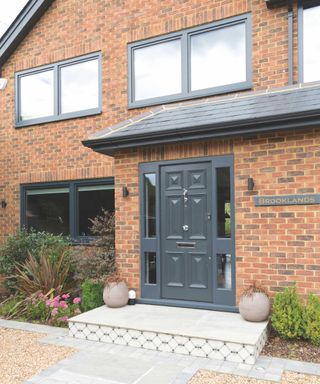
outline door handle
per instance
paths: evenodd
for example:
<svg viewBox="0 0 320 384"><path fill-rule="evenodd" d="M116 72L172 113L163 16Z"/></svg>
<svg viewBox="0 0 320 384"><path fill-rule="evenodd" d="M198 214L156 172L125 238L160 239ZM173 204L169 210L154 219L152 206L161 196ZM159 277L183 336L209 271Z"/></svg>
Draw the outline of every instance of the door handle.
<svg viewBox="0 0 320 384"><path fill-rule="evenodd" d="M189 226L187 225L183 225L182 227L183 231L188 231L189 230Z"/></svg>

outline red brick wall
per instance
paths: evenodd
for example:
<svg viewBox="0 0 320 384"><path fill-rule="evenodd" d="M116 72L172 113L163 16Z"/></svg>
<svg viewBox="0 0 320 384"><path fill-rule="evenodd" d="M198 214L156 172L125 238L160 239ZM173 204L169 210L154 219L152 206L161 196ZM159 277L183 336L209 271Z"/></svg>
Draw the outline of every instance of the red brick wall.
<svg viewBox="0 0 320 384"><path fill-rule="evenodd" d="M19 225L19 187L21 183L105 177L114 175L114 159L94 153L81 145L81 141L96 131L143 112L143 109L129 111L127 107L127 43L228 17L247 12L252 12L253 89L262 89L287 85L288 79L287 56L287 8L268 10L264 0L148 0L125 1L121 0L56 0L2 68L2 76L10 79L6 90L0 93L0 197L8 201L7 209L0 209L0 242ZM252 278L263 279L272 290L278 289L284 281L301 280L298 287L317 289L317 271L314 266L317 254L316 233L311 234L305 226L311 225L310 230L315 232L317 209L300 207L294 209L293 216L285 217L288 208L279 208L271 212L269 208L253 208L252 199L246 191L246 178L249 174L254 177L259 193L283 192L288 189L317 188L312 178L316 178L317 138L308 136L301 141L293 135L282 141L264 137L254 140L213 141L205 145L193 144L165 147L163 156L168 159L195 156L234 153L236 161L236 173L238 286ZM18 71L88 53L102 51L103 114L97 116L45 124L19 129L14 129L14 73ZM117 227L117 253L124 273L131 285L138 286L139 270L137 162L161 158L161 148L138 152L129 152L117 156L115 173L117 189L116 195L118 208ZM297 11L295 7L295 80L297 80ZM123 183L130 188L131 194L127 201L123 199L119 188ZM305 152L312 155L304 157L303 147L309 149Z"/></svg>
<svg viewBox="0 0 320 384"><path fill-rule="evenodd" d="M272 294L277 291L296 282L299 292L306 295L310 292L320 294L320 205L300 206L256 207L253 201L253 195L271 195L313 193L320 193L320 134L318 129L308 131L267 134L246 139L240 138L225 140L214 140L204 143L180 144L120 153L115 158L116 193L118 202L117 223L117 258L124 276L132 287L139 288L139 230L138 163L151 161L234 154L235 178L236 245L236 269L237 297L241 292L243 287L254 280L262 283ZM247 191L247 180L249 176L254 178L255 186L253 191ZM128 198L121 197L121 187L127 185L131 193Z"/></svg>

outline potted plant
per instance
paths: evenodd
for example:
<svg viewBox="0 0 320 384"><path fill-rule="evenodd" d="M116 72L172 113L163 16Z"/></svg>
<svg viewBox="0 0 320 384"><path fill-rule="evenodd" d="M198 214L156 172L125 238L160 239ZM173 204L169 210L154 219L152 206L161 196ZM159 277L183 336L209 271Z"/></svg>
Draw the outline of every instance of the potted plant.
<svg viewBox="0 0 320 384"><path fill-rule="evenodd" d="M120 276L119 273L115 272L107 277L105 286L103 294L103 298L106 305L111 308L118 308L127 305L128 301L128 288L126 284Z"/></svg>
<svg viewBox="0 0 320 384"><path fill-rule="evenodd" d="M265 288L256 282L254 282L244 290L240 296L239 309L241 315L245 320L255 322L259 322L267 320L269 316L271 306L269 296Z"/></svg>

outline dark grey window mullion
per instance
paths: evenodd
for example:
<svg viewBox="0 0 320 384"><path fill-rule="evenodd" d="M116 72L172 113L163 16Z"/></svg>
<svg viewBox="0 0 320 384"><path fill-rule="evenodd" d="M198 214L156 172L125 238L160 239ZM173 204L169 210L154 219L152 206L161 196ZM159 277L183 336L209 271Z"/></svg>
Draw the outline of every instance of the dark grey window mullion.
<svg viewBox="0 0 320 384"><path fill-rule="evenodd" d="M57 66L56 65L53 67L54 75L54 116L56 116L60 114L60 104L59 106L60 99L60 95L59 76L59 70Z"/></svg>
<svg viewBox="0 0 320 384"><path fill-rule="evenodd" d="M181 92L182 90L182 95L186 95L189 93L190 85L190 78L189 51L189 44L188 37L187 33L183 33L182 37L181 38L181 70L182 84L181 82L182 87Z"/></svg>
<svg viewBox="0 0 320 384"><path fill-rule="evenodd" d="M70 231L70 235L72 239L75 239L77 235L77 227L78 219L77 221L78 211L77 188L75 183L70 183L69 186L69 219Z"/></svg>

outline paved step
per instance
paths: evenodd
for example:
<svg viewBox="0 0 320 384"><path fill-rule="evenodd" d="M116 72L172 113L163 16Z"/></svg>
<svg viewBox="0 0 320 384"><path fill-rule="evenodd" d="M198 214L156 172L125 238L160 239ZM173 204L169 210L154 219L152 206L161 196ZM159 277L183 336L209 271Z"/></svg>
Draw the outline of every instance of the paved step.
<svg viewBox="0 0 320 384"><path fill-rule="evenodd" d="M137 304L138 305L114 309L103 306L69 319L69 334L76 338L137 347L186 355L250 364L254 364L267 340L267 322L253 323L244 321L239 314L186 308L160 306Z"/></svg>

